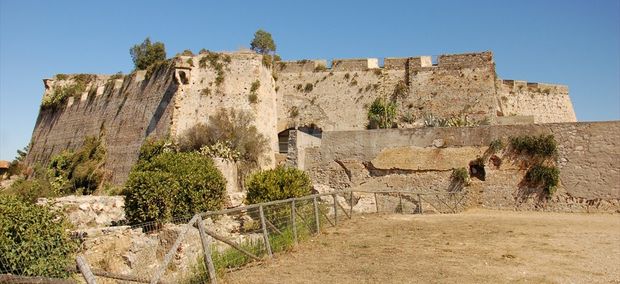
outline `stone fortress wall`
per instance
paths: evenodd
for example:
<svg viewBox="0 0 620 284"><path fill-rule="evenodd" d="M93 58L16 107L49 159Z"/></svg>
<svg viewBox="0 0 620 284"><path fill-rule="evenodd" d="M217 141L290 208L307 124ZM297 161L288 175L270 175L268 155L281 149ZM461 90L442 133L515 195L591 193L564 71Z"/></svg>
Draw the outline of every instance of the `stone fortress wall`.
<svg viewBox="0 0 620 284"><path fill-rule="evenodd" d="M146 71L138 71L120 78L97 74L80 97L71 97L59 109L41 109L34 130L27 162L46 164L52 156L66 149L77 149L87 136L103 136L107 151L106 167L114 184L122 184L137 158L139 149L147 137L163 138L168 136L177 137L197 123L205 122L221 108L245 109L254 115L256 128L269 139L272 150L262 162L263 167L271 167L277 162L278 134L288 129L307 126L327 131L358 130L365 129L367 124L367 107L378 97L395 98L400 116L407 115L413 119L402 127L420 127L424 116L430 114L445 118L456 115L465 115L474 120L487 119L490 124L497 123L498 118L511 118L510 122L520 123L528 117L539 123L576 121L566 86L545 85L528 83L522 90L517 80L512 88L508 82L497 79L492 53L488 52L439 56L435 64L429 56L402 58L385 58L381 67L377 59L336 59L329 67L326 60L303 60L291 62L276 62L272 69L263 64L261 55L247 52L213 53L223 68L219 71L209 63L199 64L207 54L175 57L171 64L158 69L146 79ZM45 96L50 96L56 88L72 83L71 78L61 80L57 77L45 80ZM251 87L256 81L259 85L255 102L250 99ZM217 83L218 77L223 77L223 82Z"/></svg>
<svg viewBox="0 0 620 284"><path fill-rule="evenodd" d="M617 143L620 139L620 121L607 122L542 124L534 125L503 125L455 128L455 127L324 132L320 145L310 145L302 140L299 144L306 147L304 165L296 164L299 158L292 152L291 164L301 167L309 173L316 187L326 191L343 189L372 190L390 189L432 193L445 192L451 189L452 184L451 177L452 169L463 167L468 168L469 164L485 152L493 140L500 138L507 142L509 136L553 134L558 144L557 164L560 171L560 185L549 201L530 191L523 183L526 170L507 150L499 152L496 157L487 161L484 166L486 175L483 181L472 176L470 185L465 188L470 198L471 206L496 209L521 210L546 210L566 212L618 212L620 208L620 148Z"/></svg>
<svg viewBox="0 0 620 284"><path fill-rule="evenodd" d="M199 66L200 59L207 55L179 56L171 64L157 69L150 77L146 78L146 71L139 71L118 79L103 75L98 75L87 85L86 90L79 98L70 97L65 104L56 109L41 109L33 132L30 151L27 158L27 164L47 164L53 156L64 150L79 148L86 137L102 135L106 146L106 168L111 176L111 182L115 184L123 184L138 157L140 147L149 136L158 139L183 135L186 130L197 123L207 123L209 116L214 115L220 108L229 108L248 111L254 116L256 128L268 138L272 149L261 164L266 167L274 166L275 160L273 156L277 148L275 89L270 70L262 65L262 57L254 53L244 52L220 54L219 62L223 64L223 82L218 85L214 82L218 72L208 64L203 67ZM59 81L57 77L45 80L45 96L50 96L55 89L73 83L73 75L69 75ZM261 83L257 91L258 101L250 104L248 97L249 90L255 80Z"/></svg>
<svg viewBox="0 0 620 284"><path fill-rule="evenodd" d="M424 117L430 115L443 118L459 116L478 121L486 119L491 124L500 123L498 117L517 117L505 121L534 121L538 123L563 122L575 122L576 118L566 86L497 79L492 52L439 55L435 64L430 56L403 58L385 58L381 67L376 58L356 59L334 59L329 68L326 60L306 60L279 62L276 67L278 96L282 98L279 103L278 131L303 126L316 126L325 131L365 129L367 124L367 108L376 97L395 98L400 114L413 118L409 126L420 126ZM511 89L509 82L515 82L516 86Z"/></svg>

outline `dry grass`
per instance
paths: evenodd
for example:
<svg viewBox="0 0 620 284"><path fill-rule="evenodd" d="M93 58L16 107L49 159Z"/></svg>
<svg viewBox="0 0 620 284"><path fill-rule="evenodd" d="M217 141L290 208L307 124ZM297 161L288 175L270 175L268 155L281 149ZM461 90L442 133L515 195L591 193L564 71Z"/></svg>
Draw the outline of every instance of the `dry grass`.
<svg viewBox="0 0 620 284"><path fill-rule="evenodd" d="M247 268L227 274L225 283L508 283L620 283L620 216L616 214L574 214L474 210L465 213L450 215L358 215L337 228L330 228L322 235L305 242L289 253L277 255L275 259L267 261L261 265Z"/></svg>

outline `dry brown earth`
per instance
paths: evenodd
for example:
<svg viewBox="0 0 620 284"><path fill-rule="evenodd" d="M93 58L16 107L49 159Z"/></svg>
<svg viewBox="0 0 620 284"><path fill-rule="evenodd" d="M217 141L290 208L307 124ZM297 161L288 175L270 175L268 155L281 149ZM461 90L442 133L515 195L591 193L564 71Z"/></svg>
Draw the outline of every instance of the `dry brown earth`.
<svg viewBox="0 0 620 284"><path fill-rule="evenodd" d="M330 228L323 234L305 242L289 253L279 254L274 259L257 266L247 268L227 274L225 283L509 283L620 283L620 214L579 214L472 210L468 212L452 215L358 215L336 228Z"/></svg>

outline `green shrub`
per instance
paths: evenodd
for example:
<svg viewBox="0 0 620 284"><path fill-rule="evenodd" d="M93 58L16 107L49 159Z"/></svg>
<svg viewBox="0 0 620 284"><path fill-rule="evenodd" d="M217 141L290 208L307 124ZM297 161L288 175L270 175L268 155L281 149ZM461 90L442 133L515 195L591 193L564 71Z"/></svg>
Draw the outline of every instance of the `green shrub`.
<svg viewBox="0 0 620 284"><path fill-rule="evenodd" d="M537 136L521 135L523 136L510 137L510 144L513 150L520 154L524 154L536 157L540 157L544 158L553 157L557 156L557 143L553 135L543 135Z"/></svg>
<svg viewBox="0 0 620 284"><path fill-rule="evenodd" d="M21 179L14 182L5 192L10 195L16 196L25 201L32 203L36 203L38 198L47 197L54 197L58 195L51 183L47 179L43 178L32 178L34 179L27 180Z"/></svg>
<svg viewBox="0 0 620 284"><path fill-rule="evenodd" d="M459 168L457 168L452 170L451 178L454 182L462 184L468 184L469 182L469 174L467 169L463 167Z"/></svg>
<svg viewBox="0 0 620 284"><path fill-rule="evenodd" d="M134 45L130 50L130 54L137 70L145 70L150 66L158 62L166 60L166 53L164 44L160 42L151 43L151 39L147 37L142 43L138 45Z"/></svg>
<svg viewBox="0 0 620 284"><path fill-rule="evenodd" d="M125 211L129 222L133 224L152 221L161 222L170 221L171 217L190 216L196 213L201 212L220 209L224 201L226 181L211 159L196 152L185 153L165 152L161 154L151 157L149 161L139 162L132 170L124 191L126 198L126 204Z"/></svg>
<svg viewBox="0 0 620 284"><path fill-rule="evenodd" d="M125 185L125 205L126 219L133 224L154 221L163 223L172 220L174 204L172 194L180 190L180 186L178 182L172 174L166 172L148 171L137 171L131 173Z"/></svg>
<svg viewBox="0 0 620 284"><path fill-rule="evenodd" d="M187 130L179 139L179 148L183 151L199 151L203 146L216 144L218 142L225 142L230 144L231 148L240 153L240 161L249 165L250 167L257 166L260 158L268 149L268 140L260 133L254 125L254 117L249 111L239 111L232 109L221 109L214 115L209 117L209 124L198 124Z"/></svg>
<svg viewBox="0 0 620 284"><path fill-rule="evenodd" d="M155 62L151 64L146 68L145 79L145 80L149 80L152 76L158 73L159 71L169 67L172 66L172 60L161 60Z"/></svg>
<svg viewBox="0 0 620 284"><path fill-rule="evenodd" d="M312 91L314 86L313 85L312 83L307 83L304 88L304 92L310 92Z"/></svg>
<svg viewBox="0 0 620 284"><path fill-rule="evenodd" d="M139 153L138 162L149 162L152 158L165 152L170 152L174 151L174 147L172 142L166 139L158 140L152 137L148 137L145 141L141 147Z"/></svg>
<svg viewBox="0 0 620 284"><path fill-rule="evenodd" d="M249 177L246 183L247 191L246 203L252 204L272 201L304 196L308 195L312 193L312 188L310 179L306 173L296 168L284 167L279 166L274 169L257 172Z"/></svg>
<svg viewBox="0 0 620 284"><path fill-rule="evenodd" d="M531 167L526 173L525 180L532 185L542 187L545 191L548 196L550 196L554 194L556 190L559 183L559 169L554 166L546 166L538 164Z"/></svg>
<svg viewBox="0 0 620 284"><path fill-rule="evenodd" d="M200 94L203 96L210 96L211 94L211 90L208 88L206 88L202 90Z"/></svg>
<svg viewBox="0 0 620 284"><path fill-rule="evenodd" d="M66 101L70 97L77 97L81 95L86 89L88 85L96 78L94 75L86 74L77 74L70 77L68 75L60 74L56 77L62 77L62 80L67 80L72 79L68 83L62 86L55 86L51 94L44 96L41 105L41 109L57 109L61 107Z"/></svg>
<svg viewBox="0 0 620 284"><path fill-rule="evenodd" d="M248 95L248 101L253 104L257 103L258 101L258 95L256 93L252 93Z"/></svg>
<svg viewBox="0 0 620 284"><path fill-rule="evenodd" d="M500 151L505 148L504 142L500 139L496 139L492 141L489 146L489 152L492 154L494 154Z"/></svg>
<svg viewBox="0 0 620 284"><path fill-rule="evenodd" d="M272 56L268 54L264 54L262 58L262 62L263 66L268 67L266 68L271 68L272 66L272 62L273 58Z"/></svg>
<svg viewBox="0 0 620 284"><path fill-rule="evenodd" d="M115 74L110 76L109 79L111 80L122 79L124 76L122 72L123 71L120 71Z"/></svg>
<svg viewBox="0 0 620 284"><path fill-rule="evenodd" d="M373 101L368 111L368 117L369 123L368 128L372 129L381 128L391 128L394 126L396 117L396 105L392 102L387 101L382 98L378 98Z"/></svg>
<svg viewBox="0 0 620 284"><path fill-rule="evenodd" d="M77 248L76 242L71 239L68 231L70 227L64 216L53 211L48 207L32 204L21 200L17 197L0 193L0 272L18 275L64 278L70 276L65 268L74 264L73 255Z"/></svg>
<svg viewBox="0 0 620 284"><path fill-rule="evenodd" d="M106 152L104 145L100 138L92 137L86 137L82 146L75 151L64 151L52 158L48 168L48 174L50 178L56 181L60 194L72 194L77 193L90 194L99 188L105 180L106 173L104 168Z"/></svg>
<svg viewBox="0 0 620 284"><path fill-rule="evenodd" d="M250 90L251 93L257 93L255 92L259 89L260 85L260 81L259 80L255 80L252 84Z"/></svg>
<svg viewBox="0 0 620 284"><path fill-rule="evenodd" d="M326 66L321 64L322 65L318 65L314 68L314 72L322 72L327 70L327 67Z"/></svg>

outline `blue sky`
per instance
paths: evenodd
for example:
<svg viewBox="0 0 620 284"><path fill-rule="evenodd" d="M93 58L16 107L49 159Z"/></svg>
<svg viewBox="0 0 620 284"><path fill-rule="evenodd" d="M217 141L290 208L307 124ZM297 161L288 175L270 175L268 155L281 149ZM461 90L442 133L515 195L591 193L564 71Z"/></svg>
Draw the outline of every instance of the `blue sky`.
<svg viewBox="0 0 620 284"><path fill-rule="evenodd" d="M569 0L539 1L319 1L125 1L60 1L0 0L0 159L12 160L16 150L28 144L36 120L43 89L42 79L58 73L102 73L131 72L132 64L128 49L148 36L165 43L169 57L185 49L233 50L248 46L254 32L261 27L272 33L283 59L417 56L490 50L494 52L498 75L502 78L538 82L568 84L578 119L582 121L620 120L620 0L573 1Z"/></svg>

